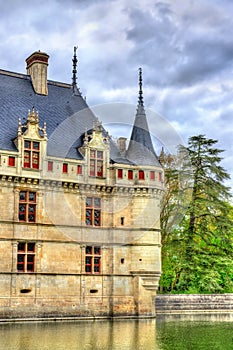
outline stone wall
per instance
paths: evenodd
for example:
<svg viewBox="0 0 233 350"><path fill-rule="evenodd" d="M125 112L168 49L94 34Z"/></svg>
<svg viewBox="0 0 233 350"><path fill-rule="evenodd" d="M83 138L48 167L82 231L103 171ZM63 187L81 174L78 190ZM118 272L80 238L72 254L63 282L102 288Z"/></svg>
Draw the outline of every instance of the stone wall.
<svg viewBox="0 0 233 350"><path fill-rule="evenodd" d="M184 316L195 318L198 316L209 316L213 315L216 319L216 315L223 316L227 316L228 319L233 319L233 294L192 294L176 294L174 295L157 295L155 299L156 311L156 317L173 317L180 318Z"/></svg>

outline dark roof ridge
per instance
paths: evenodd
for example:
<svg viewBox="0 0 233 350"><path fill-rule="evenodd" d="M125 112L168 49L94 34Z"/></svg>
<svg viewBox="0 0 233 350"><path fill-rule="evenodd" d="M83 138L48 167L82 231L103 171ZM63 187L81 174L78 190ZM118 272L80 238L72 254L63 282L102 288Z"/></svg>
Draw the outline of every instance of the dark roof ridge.
<svg viewBox="0 0 233 350"><path fill-rule="evenodd" d="M59 81L49 80L46 82L50 85L58 86L63 87L72 88L72 84L68 83L64 83Z"/></svg>
<svg viewBox="0 0 233 350"><path fill-rule="evenodd" d="M24 79L26 80L30 80L30 75L22 73L14 72L6 70L0 69L0 74L13 77L16 78ZM61 87L72 88L72 84L53 80L47 80L47 83L50 85L59 86Z"/></svg>
<svg viewBox="0 0 233 350"><path fill-rule="evenodd" d="M0 74L14 77L24 79L30 79L30 76L26 74L15 72L10 71L6 70L0 69Z"/></svg>

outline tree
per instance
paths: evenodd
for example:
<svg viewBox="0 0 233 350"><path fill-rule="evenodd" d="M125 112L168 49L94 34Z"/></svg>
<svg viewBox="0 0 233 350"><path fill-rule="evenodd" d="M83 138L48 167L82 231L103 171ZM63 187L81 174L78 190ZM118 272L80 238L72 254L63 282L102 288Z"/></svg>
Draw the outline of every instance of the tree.
<svg viewBox="0 0 233 350"><path fill-rule="evenodd" d="M176 189L169 194L167 204L168 208L165 212L177 216L172 208L185 213L178 225L173 226L169 233L166 232L168 222L172 222L171 218L165 217L163 211L161 216L162 230L163 252L162 256L164 272L161 279L161 285L167 291L174 290L178 292L220 292L233 290L232 273L233 268L232 215L233 210L229 202L231 196L230 189L223 183L230 177L220 163L222 159L220 155L223 151L215 147L216 140L208 139L203 135L190 137L187 147L180 146L180 153L183 157L179 169L170 169L169 173L165 168L165 173L174 174L171 178L167 177L168 185L171 191L170 184L176 183ZM183 179L182 183L177 180L181 178Z"/></svg>

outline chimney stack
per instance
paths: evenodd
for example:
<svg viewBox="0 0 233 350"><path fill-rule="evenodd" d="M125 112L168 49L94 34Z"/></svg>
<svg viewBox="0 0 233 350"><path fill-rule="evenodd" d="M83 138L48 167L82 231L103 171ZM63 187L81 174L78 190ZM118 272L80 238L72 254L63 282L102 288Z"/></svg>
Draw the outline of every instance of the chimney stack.
<svg viewBox="0 0 233 350"><path fill-rule="evenodd" d="M119 148L120 154L124 156L126 152L126 144L127 138L123 137L119 137L117 140L118 150Z"/></svg>
<svg viewBox="0 0 233 350"><path fill-rule="evenodd" d="M49 55L43 52L37 51L32 54L26 59L27 68L27 74L31 76L32 84L34 89L37 94L46 95L48 95L47 78L47 71L48 61Z"/></svg>

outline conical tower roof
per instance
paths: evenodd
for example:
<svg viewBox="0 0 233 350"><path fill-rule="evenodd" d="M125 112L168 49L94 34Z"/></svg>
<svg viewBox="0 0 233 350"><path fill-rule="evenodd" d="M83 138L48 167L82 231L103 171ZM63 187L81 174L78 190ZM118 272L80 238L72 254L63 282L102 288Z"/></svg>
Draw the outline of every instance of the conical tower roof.
<svg viewBox="0 0 233 350"><path fill-rule="evenodd" d="M137 109L133 127L131 136L128 148L126 154L126 158L132 162L139 165L146 165L161 166L159 162L152 143L151 136L149 130L143 101L142 80L142 70L143 69L139 68L139 95Z"/></svg>

